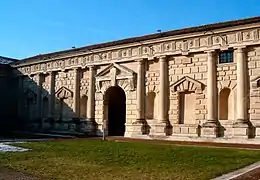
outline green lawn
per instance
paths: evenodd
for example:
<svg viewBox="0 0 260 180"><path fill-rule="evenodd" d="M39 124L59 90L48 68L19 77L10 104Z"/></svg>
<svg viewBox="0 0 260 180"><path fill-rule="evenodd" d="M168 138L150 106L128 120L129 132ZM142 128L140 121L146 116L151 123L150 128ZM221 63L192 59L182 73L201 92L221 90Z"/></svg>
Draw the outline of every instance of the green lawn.
<svg viewBox="0 0 260 180"><path fill-rule="evenodd" d="M0 153L0 166L4 166L14 170L29 173L41 177L49 179L80 180L85 180L102 179L106 180L113 179L113 180L120 179L152 179L156 180L161 179L172 179L176 180L183 179L183 180L194 179L199 180L212 178L222 174L245 166L260 160L260 151L253 151L233 149L219 148L193 147L155 144L105 141L93 140L68 140L70 141L48 142L35 142L23 144L19 144L19 146L28 147L32 148L32 151L15 153Z"/></svg>

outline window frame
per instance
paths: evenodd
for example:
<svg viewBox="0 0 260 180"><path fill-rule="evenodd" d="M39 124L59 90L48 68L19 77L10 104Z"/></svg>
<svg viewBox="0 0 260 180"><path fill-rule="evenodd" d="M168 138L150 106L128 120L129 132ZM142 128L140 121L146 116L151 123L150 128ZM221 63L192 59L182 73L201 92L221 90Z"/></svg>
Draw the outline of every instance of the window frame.
<svg viewBox="0 0 260 180"><path fill-rule="evenodd" d="M219 51L218 56L218 64L225 64L234 63L234 51L233 49L229 49L227 50ZM228 57L230 56L230 53L232 57ZM224 60L222 59L223 57L224 59ZM223 56L221 55L224 54Z"/></svg>

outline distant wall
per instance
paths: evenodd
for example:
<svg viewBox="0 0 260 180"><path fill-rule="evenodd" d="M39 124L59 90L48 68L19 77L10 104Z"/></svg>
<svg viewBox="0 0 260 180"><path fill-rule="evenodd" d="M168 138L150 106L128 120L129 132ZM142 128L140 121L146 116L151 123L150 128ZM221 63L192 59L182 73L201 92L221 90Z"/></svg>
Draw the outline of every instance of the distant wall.
<svg viewBox="0 0 260 180"><path fill-rule="evenodd" d="M17 86L16 88L17 82L13 75L12 74L12 69L9 65L1 64L0 65L0 134L6 133L13 129L17 127L16 123L17 111L17 99L16 94Z"/></svg>

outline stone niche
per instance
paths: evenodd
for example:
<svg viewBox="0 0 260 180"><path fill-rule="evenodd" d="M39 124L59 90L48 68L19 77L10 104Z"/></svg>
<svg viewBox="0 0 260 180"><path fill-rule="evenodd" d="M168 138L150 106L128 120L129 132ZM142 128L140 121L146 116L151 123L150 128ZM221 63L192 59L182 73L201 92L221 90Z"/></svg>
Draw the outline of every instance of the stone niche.
<svg viewBox="0 0 260 180"><path fill-rule="evenodd" d="M35 92L30 89L26 89L24 92L25 103L24 104L24 111L27 112L23 114L25 114L25 117L23 118L27 119L27 121L31 122L37 118L36 111L37 111L36 107L37 109L37 96Z"/></svg>
<svg viewBox="0 0 260 180"><path fill-rule="evenodd" d="M67 121L72 119L73 115L73 114L70 103L71 105L73 101L73 92L69 89L63 86L55 93L56 95L56 107L55 109L58 116L58 120L63 121Z"/></svg>
<svg viewBox="0 0 260 180"><path fill-rule="evenodd" d="M172 122L173 130L173 135L184 136L197 136L200 134L199 129L199 120L198 116L196 112L201 109L205 108L201 103L201 99L204 99L203 91L204 85L200 82L187 76L184 76L184 77L174 83L170 85L170 111L174 114L170 119L171 124Z"/></svg>

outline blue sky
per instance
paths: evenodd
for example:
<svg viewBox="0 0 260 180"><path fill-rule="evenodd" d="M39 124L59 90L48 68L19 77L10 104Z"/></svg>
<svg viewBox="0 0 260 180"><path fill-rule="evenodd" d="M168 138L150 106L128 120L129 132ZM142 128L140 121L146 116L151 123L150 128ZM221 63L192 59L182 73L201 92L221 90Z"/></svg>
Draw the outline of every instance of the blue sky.
<svg viewBox="0 0 260 180"><path fill-rule="evenodd" d="M161 0L2 0L0 3L0 56L6 56L20 59L39 54L62 50L69 49L73 46L78 47L135 36L137 36L154 33L159 29L164 31L199 25L243 18L260 15L260 5L259 0Z"/></svg>

